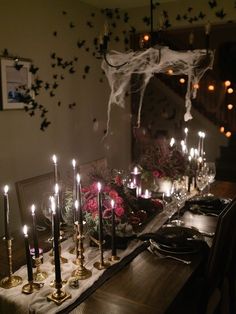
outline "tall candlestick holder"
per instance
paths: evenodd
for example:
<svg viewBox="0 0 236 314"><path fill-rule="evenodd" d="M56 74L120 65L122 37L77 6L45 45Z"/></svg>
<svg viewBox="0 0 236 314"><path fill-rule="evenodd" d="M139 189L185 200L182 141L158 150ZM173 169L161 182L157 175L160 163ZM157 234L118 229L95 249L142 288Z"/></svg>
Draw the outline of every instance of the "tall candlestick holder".
<svg viewBox="0 0 236 314"><path fill-rule="evenodd" d="M43 270L42 272L40 267L42 263L42 261L40 257L36 258L35 259L35 263L36 271L33 275L33 277L35 281L43 281L48 277L48 273L44 271Z"/></svg>
<svg viewBox="0 0 236 314"><path fill-rule="evenodd" d="M84 242L83 228L81 224L77 224L79 225L76 225L76 243L75 247L76 251L76 259L74 262L74 264L78 265L78 267L72 274L72 276L77 278L78 279L83 280L88 278L91 277L92 273L91 271L87 269L84 265L84 260L85 260L84 256L83 252L84 254L83 240Z"/></svg>
<svg viewBox="0 0 236 314"><path fill-rule="evenodd" d="M27 294L31 294L35 292L40 290L44 285L44 283L37 283L33 281L30 281L22 287L22 293Z"/></svg>
<svg viewBox="0 0 236 314"><path fill-rule="evenodd" d="M68 259L62 256L61 255L61 244L59 244L60 258L60 262L63 264L68 263ZM54 265L54 257L51 261L51 264ZM53 255L53 248L52 250L52 257Z"/></svg>
<svg viewBox="0 0 236 314"><path fill-rule="evenodd" d="M12 239L7 239L3 238L6 242L6 246L8 259L9 275L9 276L4 278L0 281L0 285L2 288L9 289L13 287L15 287L21 284L22 282L22 278L19 276L13 276L12 263Z"/></svg>
<svg viewBox="0 0 236 314"><path fill-rule="evenodd" d="M52 293L47 296L47 300L49 301L53 301L54 302L58 305L60 305L68 299L71 298L71 294L67 293L67 292L62 290L62 282L55 282L55 286L56 290Z"/></svg>
<svg viewBox="0 0 236 314"><path fill-rule="evenodd" d="M74 225L74 234L72 238L73 238L73 242L76 243L77 239L76 241L77 233L77 226ZM74 246L69 248L69 252L70 254L74 254L75 256L76 252L76 245L72 245Z"/></svg>
<svg viewBox="0 0 236 314"><path fill-rule="evenodd" d="M96 245L97 243L100 251L100 261L95 262L93 265L96 269L100 270L108 268L111 264L109 262L105 261L104 262L103 249L103 242L101 241L95 241ZM93 237L92 240L94 240Z"/></svg>

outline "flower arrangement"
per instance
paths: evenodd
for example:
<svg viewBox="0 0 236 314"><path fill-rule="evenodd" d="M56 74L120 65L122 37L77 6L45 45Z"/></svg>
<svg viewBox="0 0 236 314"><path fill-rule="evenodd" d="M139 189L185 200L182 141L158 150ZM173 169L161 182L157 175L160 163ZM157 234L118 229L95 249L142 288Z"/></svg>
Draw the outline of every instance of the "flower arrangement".
<svg viewBox="0 0 236 314"><path fill-rule="evenodd" d="M147 180L154 178L164 178L162 177L168 178L174 180L179 178L186 174L186 168L188 164L188 160L186 156L176 146L170 147L167 142L162 141L161 143L156 143L147 147L146 148L138 161L140 165L143 169L143 178Z"/></svg>
<svg viewBox="0 0 236 314"><path fill-rule="evenodd" d="M111 200L113 199L115 203L114 211L115 215L115 219L118 226L119 225L123 225L123 232L121 226L117 229L122 233L132 232L132 227L127 225L127 215L129 212L125 203L124 202L123 198L119 195L115 189L108 185L104 185L102 188L102 203L103 211L104 231L106 234L110 234L111 228L111 213L112 215ZM82 190L84 197L84 202L83 209L88 229L92 232L96 233L98 230L98 209L97 186L96 182L88 186L83 188Z"/></svg>

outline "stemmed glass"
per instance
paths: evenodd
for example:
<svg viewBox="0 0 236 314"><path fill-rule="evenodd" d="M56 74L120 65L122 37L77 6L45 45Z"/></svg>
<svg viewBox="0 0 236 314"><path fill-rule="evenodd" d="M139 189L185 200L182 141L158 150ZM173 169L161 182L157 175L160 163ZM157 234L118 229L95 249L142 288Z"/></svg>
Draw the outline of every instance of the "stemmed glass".
<svg viewBox="0 0 236 314"><path fill-rule="evenodd" d="M201 170L197 171L196 178L196 182L197 186L200 191L200 195L203 196L203 191L206 186L207 186L208 182L208 177L207 172L205 167L204 166Z"/></svg>
<svg viewBox="0 0 236 314"><path fill-rule="evenodd" d="M174 206L177 206L177 219L176 219L173 221L171 221L177 225L182 225L183 223L183 222L180 218L180 210L183 202L186 197L186 190L184 184L183 186L183 182L180 182L176 180L177 181L174 181L172 188L172 192L171 196L173 200Z"/></svg>
<svg viewBox="0 0 236 314"><path fill-rule="evenodd" d="M216 175L216 170L215 163L213 162L207 162L206 165L207 170L208 184L208 193L210 196L209 190L210 192L210 184L213 183Z"/></svg>

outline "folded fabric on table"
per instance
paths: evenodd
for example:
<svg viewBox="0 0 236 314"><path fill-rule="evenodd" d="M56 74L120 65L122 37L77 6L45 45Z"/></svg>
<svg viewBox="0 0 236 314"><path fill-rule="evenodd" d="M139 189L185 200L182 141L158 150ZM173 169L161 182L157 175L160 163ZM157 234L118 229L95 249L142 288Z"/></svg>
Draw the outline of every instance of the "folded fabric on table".
<svg viewBox="0 0 236 314"><path fill-rule="evenodd" d="M201 212L208 213L215 213L220 214L220 212L224 209L226 205L230 203L231 200L227 199L219 198L213 196L209 196L207 195L205 196L196 196L190 199L185 202L185 207L189 210L196 211L200 210Z"/></svg>

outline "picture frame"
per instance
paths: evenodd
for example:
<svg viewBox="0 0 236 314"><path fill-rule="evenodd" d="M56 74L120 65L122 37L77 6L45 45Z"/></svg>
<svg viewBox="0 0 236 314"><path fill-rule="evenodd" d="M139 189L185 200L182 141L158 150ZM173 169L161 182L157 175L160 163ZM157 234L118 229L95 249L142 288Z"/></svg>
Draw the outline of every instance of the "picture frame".
<svg viewBox="0 0 236 314"><path fill-rule="evenodd" d="M32 75L30 71L31 61L27 60L13 59L1 58L1 94L2 98L1 107L2 110L23 109L25 105L21 100L22 96L21 87L24 87L24 89L30 89L32 82Z"/></svg>

